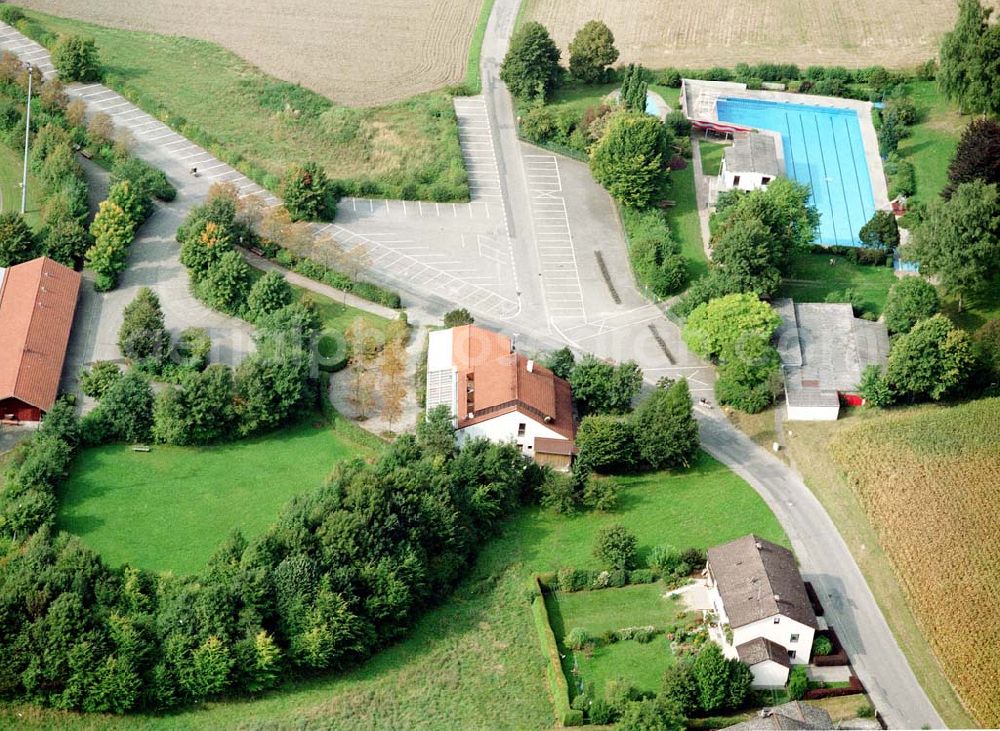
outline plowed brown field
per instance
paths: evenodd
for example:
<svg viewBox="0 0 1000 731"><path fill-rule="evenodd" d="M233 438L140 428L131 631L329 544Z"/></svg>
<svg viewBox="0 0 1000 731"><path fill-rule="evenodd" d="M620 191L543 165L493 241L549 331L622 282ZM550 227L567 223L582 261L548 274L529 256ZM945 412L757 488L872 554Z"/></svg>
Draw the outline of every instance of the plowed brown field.
<svg viewBox="0 0 1000 731"><path fill-rule="evenodd" d="M919 624L961 699L985 729L1000 726L1000 646L995 637L1000 621L1000 399L994 398L949 408L891 414L839 433L829 447L875 528L880 543L891 560Z"/></svg>
<svg viewBox="0 0 1000 731"><path fill-rule="evenodd" d="M596 18L604 20L615 34L622 62L639 62L650 68L732 66L740 62L790 62L804 66L815 64L861 67L876 64L892 67L914 66L936 55L939 36L953 24L958 3L947 0L697 0L525 0L524 18L546 24L565 53L571 36L587 21Z"/></svg>
<svg viewBox="0 0 1000 731"><path fill-rule="evenodd" d="M284 0L275 3L255 0L25 0L18 0L18 5L56 15L121 28L186 36L219 43L277 78L299 83L345 105L374 105L402 99L463 80L472 35L482 4L480 0Z"/></svg>

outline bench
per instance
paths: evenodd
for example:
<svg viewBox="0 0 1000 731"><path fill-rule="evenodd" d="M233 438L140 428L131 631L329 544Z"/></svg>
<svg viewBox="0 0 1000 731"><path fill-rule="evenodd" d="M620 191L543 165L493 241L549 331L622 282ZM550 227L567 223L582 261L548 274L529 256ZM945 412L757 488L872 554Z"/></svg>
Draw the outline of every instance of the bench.
<svg viewBox="0 0 1000 731"><path fill-rule="evenodd" d="M151 447L144 445L135 445L131 447L131 451L138 452L147 452L147 453L151 451Z"/></svg>

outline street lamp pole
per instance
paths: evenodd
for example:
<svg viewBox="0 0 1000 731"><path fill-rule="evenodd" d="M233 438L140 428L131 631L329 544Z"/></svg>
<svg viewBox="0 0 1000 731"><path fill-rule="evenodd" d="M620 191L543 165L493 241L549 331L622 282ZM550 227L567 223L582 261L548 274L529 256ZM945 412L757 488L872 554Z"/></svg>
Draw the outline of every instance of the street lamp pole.
<svg viewBox="0 0 1000 731"><path fill-rule="evenodd" d="M27 180L30 130L30 120L32 85L32 76L33 67L29 62L26 66L28 77L28 92L26 112L26 119L22 183L21 204L20 213L24 215L26 207Z"/></svg>

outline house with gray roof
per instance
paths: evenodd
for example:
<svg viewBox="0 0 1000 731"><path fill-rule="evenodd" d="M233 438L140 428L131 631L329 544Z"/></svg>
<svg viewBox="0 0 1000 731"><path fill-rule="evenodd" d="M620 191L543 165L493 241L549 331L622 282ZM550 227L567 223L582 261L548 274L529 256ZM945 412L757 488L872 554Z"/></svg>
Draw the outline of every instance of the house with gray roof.
<svg viewBox="0 0 1000 731"><path fill-rule="evenodd" d="M733 144L725 149L719 176L718 190L725 191L736 189L747 191L765 188L773 179L784 174L783 158L780 137L772 133L756 132L735 133Z"/></svg>
<svg viewBox="0 0 1000 731"><path fill-rule="evenodd" d="M773 304L782 321L775 335L783 372L787 420L837 420L842 400L849 405L862 405L858 389L863 370L870 365L884 366L889 352L888 332L884 323L868 321L855 317L850 303L795 303L789 299L780 299Z"/></svg>
<svg viewBox="0 0 1000 731"><path fill-rule="evenodd" d="M792 664L808 664L813 640L818 624L793 554L788 549L751 534L708 550L707 570L709 597L723 627L729 625L720 642L725 656L739 659L749 666L754 678L753 687L766 688L785 686Z"/></svg>
<svg viewBox="0 0 1000 731"><path fill-rule="evenodd" d="M753 717L746 721L727 727L722 731L770 731L828 729L834 728L831 716L825 709L800 701L794 701L781 705L762 709Z"/></svg>

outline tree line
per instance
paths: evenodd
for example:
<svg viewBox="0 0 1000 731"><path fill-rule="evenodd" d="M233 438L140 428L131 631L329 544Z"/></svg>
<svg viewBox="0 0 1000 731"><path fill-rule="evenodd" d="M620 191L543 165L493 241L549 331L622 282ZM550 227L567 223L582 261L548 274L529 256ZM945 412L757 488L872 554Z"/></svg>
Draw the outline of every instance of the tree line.
<svg viewBox="0 0 1000 731"><path fill-rule="evenodd" d="M81 437L72 407L61 401L45 418L37 434L13 453L6 469L0 528L9 545L0 583L0 696L62 708L95 712L162 711L230 693L258 693L294 675L350 667L400 637L426 608L438 602L464 575L479 546L519 504L532 499L543 474L514 447L473 440L457 451L448 420L421 426L415 435L403 435L370 465L356 459L339 464L325 487L292 500L266 533L248 540L237 532L224 542L202 572L195 576L161 576L130 566L111 568L73 536L53 530L56 491Z"/></svg>

